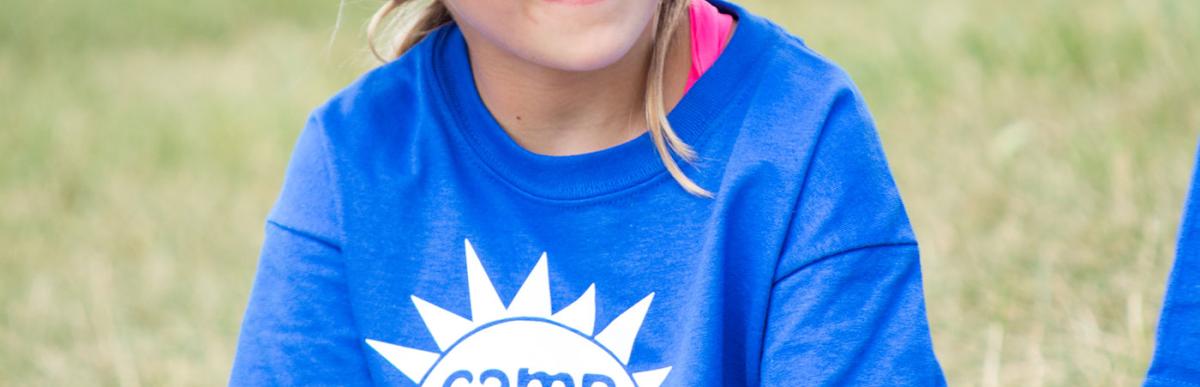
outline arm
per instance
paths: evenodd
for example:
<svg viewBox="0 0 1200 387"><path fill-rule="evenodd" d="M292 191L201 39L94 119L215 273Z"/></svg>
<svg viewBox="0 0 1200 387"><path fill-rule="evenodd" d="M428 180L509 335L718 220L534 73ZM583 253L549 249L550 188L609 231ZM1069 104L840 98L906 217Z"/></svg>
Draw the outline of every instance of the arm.
<svg viewBox="0 0 1200 387"><path fill-rule="evenodd" d="M280 197L268 220L257 273L244 319L230 381L230 385L368 385L370 381L352 315L340 247L340 226L337 197L324 138L319 124L314 119L302 133L296 145Z"/></svg>
<svg viewBox="0 0 1200 387"><path fill-rule="evenodd" d="M833 102L808 169L803 187L777 268L771 295L763 347L762 380L766 386L805 385L855 385L940 386L946 383L933 352L924 305L918 250L908 220L865 105L851 87L846 89Z"/></svg>

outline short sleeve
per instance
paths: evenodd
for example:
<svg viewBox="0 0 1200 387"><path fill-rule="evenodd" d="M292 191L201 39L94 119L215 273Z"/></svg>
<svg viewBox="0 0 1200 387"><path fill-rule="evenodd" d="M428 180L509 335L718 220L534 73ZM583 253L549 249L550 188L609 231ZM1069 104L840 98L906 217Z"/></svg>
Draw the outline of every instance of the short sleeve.
<svg viewBox="0 0 1200 387"><path fill-rule="evenodd" d="M311 120L297 142L281 194L268 219L257 271L248 306L245 313L229 385L247 386L288 385L369 385L370 381L362 351L362 343L354 323L340 247L337 199L334 180L320 127L316 120Z"/></svg>
<svg viewBox="0 0 1200 387"><path fill-rule="evenodd" d="M890 173L873 124L861 99L852 89L846 89L832 104L811 160L786 243L779 260L771 293L763 350L761 381L767 386L806 385L821 386L866 385L945 386L945 381L933 351L925 310L918 249L902 203Z"/></svg>

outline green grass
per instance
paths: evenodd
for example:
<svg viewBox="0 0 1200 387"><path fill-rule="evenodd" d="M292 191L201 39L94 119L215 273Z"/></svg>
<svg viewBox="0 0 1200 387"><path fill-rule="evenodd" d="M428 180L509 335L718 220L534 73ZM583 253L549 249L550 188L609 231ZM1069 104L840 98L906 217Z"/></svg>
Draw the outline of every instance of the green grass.
<svg viewBox="0 0 1200 387"><path fill-rule="evenodd" d="M1200 123L1200 80L1193 68L1200 60L1200 2L1185 0L924 1L787 2L758 0L746 4L778 21L849 70L869 100L922 245L928 306L936 349L952 385L1013 386L1133 385L1139 382L1148 363L1160 301ZM308 111L370 66L359 32L375 1L350 1L338 38L330 44L338 4L314 0L169 2L138 0L122 2L45 0L9 3L0 19L0 241L0 385L211 385L224 383L255 264L263 217L274 199L292 143Z"/></svg>

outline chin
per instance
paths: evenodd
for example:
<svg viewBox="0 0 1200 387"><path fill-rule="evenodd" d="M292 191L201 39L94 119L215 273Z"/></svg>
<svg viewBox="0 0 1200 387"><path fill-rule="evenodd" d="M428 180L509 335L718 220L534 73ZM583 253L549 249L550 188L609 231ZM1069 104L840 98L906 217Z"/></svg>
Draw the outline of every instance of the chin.
<svg viewBox="0 0 1200 387"><path fill-rule="evenodd" d="M621 49L601 49L594 43L589 44L575 45L556 50L538 53L527 59L542 66L556 70L570 72L588 72L602 69L612 65L619 61L629 52L629 48Z"/></svg>
<svg viewBox="0 0 1200 387"><path fill-rule="evenodd" d="M573 36L545 39L518 50L524 51L525 55L520 55L526 60L554 70L574 72L584 72L593 71L605 68L619 62L627 56L637 42L637 36L629 36L619 40L615 34L591 34L584 36Z"/></svg>

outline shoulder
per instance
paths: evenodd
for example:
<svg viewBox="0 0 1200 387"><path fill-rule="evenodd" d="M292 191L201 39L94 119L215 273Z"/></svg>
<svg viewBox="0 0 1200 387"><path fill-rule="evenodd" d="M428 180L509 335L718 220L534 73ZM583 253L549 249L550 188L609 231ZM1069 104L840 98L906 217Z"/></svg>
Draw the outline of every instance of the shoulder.
<svg viewBox="0 0 1200 387"><path fill-rule="evenodd" d="M727 113L720 131L713 133L708 148L712 157L724 163L717 173L723 180L732 181L750 174L762 174L779 182L766 188L789 198L811 195L832 197L849 192L847 187L859 187L855 193L889 203L878 207L891 206L895 198L893 185L873 119L858 88L843 68L782 28L755 15L747 14L741 18L763 42L757 48L765 52L753 65L743 66L738 76L744 81L736 95L721 102Z"/></svg>
<svg viewBox="0 0 1200 387"><path fill-rule="evenodd" d="M436 30L425 39L399 58L370 70L326 100L312 111L308 125L320 130L334 151L379 144L380 140L393 139L399 136L409 135L415 121L430 114L431 106L429 102L437 85L429 75L432 66L435 40L440 36L441 30Z"/></svg>
<svg viewBox="0 0 1200 387"><path fill-rule="evenodd" d="M811 47L801 38L768 21L769 32L776 43L761 68L762 76L766 81L759 90L770 94L782 105L789 105L794 108L801 104L804 109L797 113L807 113L820 114L842 99L862 100L861 95L850 74L840 65Z"/></svg>
<svg viewBox="0 0 1200 387"><path fill-rule="evenodd" d="M843 68L807 45L804 41L772 23L763 22L772 48L754 69L756 82L748 88L735 137L729 144L731 151L725 171L727 181L768 181L774 184L758 184L761 188L786 199L792 216L789 237L796 248L795 257L779 264L784 274L815 259L866 247L914 244L915 239L885 156L876 127L860 91Z"/></svg>
<svg viewBox="0 0 1200 387"><path fill-rule="evenodd" d="M746 26L755 29L763 43L758 47L767 53L746 69L745 79L750 82L733 102L742 108L730 110L739 112L737 130L725 133L736 137L737 146L733 151L732 158L741 154L801 174L818 148L830 144L829 137L853 137L860 140L872 138L877 134L863 97L847 72L839 65L810 47L801 39L766 19L747 13L741 17Z"/></svg>
<svg viewBox="0 0 1200 387"><path fill-rule="evenodd" d="M753 13L737 5L720 0L715 0L716 5L737 15L738 23L733 36L735 42L740 38L741 47L730 50L739 57L726 61L737 65L737 70L726 73L740 81L739 92L732 101L744 107L747 123L742 129L750 131L749 135L767 134L760 131L770 131L770 137L777 139L783 138L803 142L820 133L820 129L830 114L838 113L840 106L847 104L857 106L855 112L866 115L865 104L858 89L847 72L835 62L810 47L804 40L764 17Z"/></svg>
<svg viewBox="0 0 1200 387"><path fill-rule="evenodd" d="M832 60L812 48L800 37L790 32L766 17L754 13L736 4L721 0L713 0L715 4L729 12L736 14L739 23L733 34L736 40L738 33L748 35L744 37L751 49L741 51L746 55L757 55L761 52L765 53L761 59L755 60L753 68L745 69L756 73L759 79L767 80L760 89L783 92L793 92L789 96L808 100L816 98L828 98L839 93L847 92L856 93L854 85L846 71Z"/></svg>

